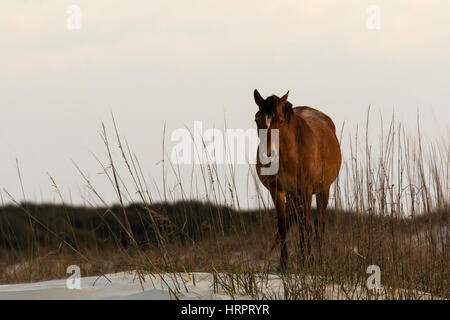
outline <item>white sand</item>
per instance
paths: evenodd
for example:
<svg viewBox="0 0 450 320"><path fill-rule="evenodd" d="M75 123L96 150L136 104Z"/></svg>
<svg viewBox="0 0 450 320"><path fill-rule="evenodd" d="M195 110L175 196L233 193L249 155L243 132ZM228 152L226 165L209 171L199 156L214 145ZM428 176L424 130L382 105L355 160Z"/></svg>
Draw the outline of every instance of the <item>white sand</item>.
<svg viewBox="0 0 450 320"><path fill-rule="evenodd" d="M81 289L67 289L67 279L47 281L27 284L0 285L0 300L11 299L34 299L38 300L67 299L121 299L146 300L179 299L232 299L220 288L214 288L214 276L208 273L178 274L146 275L141 281L136 272L122 272L103 276L87 277L81 278ZM282 280L277 275L269 275L266 280L258 283L259 292L263 294L263 298L282 299L284 295ZM339 285L327 285L322 297L335 300L346 299L374 299L373 295L367 296L367 290L357 288L350 296L344 292ZM429 294L417 292L417 299L431 299ZM395 294L399 299L407 290L396 290ZM235 295L235 298L244 299L252 298L248 296ZM387 298L380 292L377 299Z"/></svg>
<svg viewBox="0 0 450 320"><path fill-rule="evenodd" d="M196 283L194 287L192 276L185 274L176 276L169 274L150 276L148 275L144 277L145 281L141 283L136 272L122 272L103 276L87 277L81 278L81 289L68 289L66 283L66 279L48 281L26 284L0 285L0 299L157 299L175 299L175 296L170 292L169 288L181 299L223 299L228 297L225 295L217 295L213 293L212 277L210 274L194 273Z"/></svg>

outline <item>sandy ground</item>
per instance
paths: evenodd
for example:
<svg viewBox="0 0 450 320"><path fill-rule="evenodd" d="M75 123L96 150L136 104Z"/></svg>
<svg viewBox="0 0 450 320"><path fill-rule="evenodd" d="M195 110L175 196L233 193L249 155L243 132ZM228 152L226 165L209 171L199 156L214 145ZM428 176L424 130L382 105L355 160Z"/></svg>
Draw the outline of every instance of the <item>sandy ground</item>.
<svg viewBox="0 0 450 320"><path fill-rule="evenodd" d="M0 299L152 299L156 300L165 299L175 299L174 293L181 299L229 299L228 295L213 294L212 276L208 274L197 273L193 275L184 274L175 276L170 274L158 275L152 276L148 275L140 280L136 272L120 272L122 273L110 274L104 276L86 277L81 278L81 289L68 289L67 284L67 279L47 281L27 284L0 285Z"/></svg>
<svg viewBox="0 0 450 320"><path fill-rule="evenodd" d="M153 300L182 299L197 300L232 299L229 295L215 285L213 275L208 273L177 274L146 275L140 278L136 272L122 272L103 276L87 277L81 278L80 289L69 289L67 285L67 279L24 284L0 285L0 300L15 299L50 300L74 300L78 299L101 300L119 299L124 300ZM342 291L341 287L337 285L328 285L325 289L323 298L332 300L355 299L374 299L374 297L366 295L367 290L357 288L352 297ZM268 298L282 299L284 295L282 281L278 275L269 275L264 283L259 283L260 291ZM429 294L417 292L417 299L430 299ZM244 299L251 299L249 296L237 295L233 298ZM380 294L377 299L387 298ZM402 290L397 290L401 296Z"/></svg>

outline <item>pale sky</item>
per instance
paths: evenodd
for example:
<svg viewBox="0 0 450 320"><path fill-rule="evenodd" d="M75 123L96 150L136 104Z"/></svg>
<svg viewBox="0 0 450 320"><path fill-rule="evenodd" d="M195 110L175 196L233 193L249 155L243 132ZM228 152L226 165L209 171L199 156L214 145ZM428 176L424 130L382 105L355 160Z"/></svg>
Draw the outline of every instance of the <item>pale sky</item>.
<svg viewBox="0 0 450 320"><path fill-rule="evenodd" d="M421 116L422 128L430 139L449 141L450 7L449 0L420 0L208 1L141 1L87 0L59 1L37 0L29 1L3 0L0 4L0 111L0 185L18 199L22 200L15 159L19 160L27 198L36 201L57 200L47 173L54 177L68 200L70 192L73 202L80 204L85 185L70 160L75 161L92 179L107 199L115 199L113 191L99 174L99 168L91 152L103 157L104 153L99 134L102 120L111 128L110 111L114 113L121 133L139 157L145 173L161 181L161 145L164 122L168 138L174 129L186 126L192 128L194 120L202 120L205 127L223 127L225 118L229 128L252 128L256 107L251 94L256 87L265 96L272 94L281 95L290 90L289 100L295 105L309 105L327 113L339 128L344 124L350 130L363 123L369 103L376 118L382 113L388 119L393 112L408 128L415 128L418 109ZM68 31L66 8L75 3L81 8L81 29ZM368 30L366 8L376 4L381 10L380 30ZM245 191L246 183L243 174L238 187Z"/></svg>

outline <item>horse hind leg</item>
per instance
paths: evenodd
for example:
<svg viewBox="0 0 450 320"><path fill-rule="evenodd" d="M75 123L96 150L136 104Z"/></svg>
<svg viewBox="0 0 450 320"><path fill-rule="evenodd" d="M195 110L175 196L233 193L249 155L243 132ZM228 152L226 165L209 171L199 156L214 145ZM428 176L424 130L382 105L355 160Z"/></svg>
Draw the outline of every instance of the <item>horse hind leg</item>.
<svg viewBox="0 0 450 320"><path fill-rule="evenodd" d="M296 222L300 231L300 235L299 242L300 252L303 256L306 249L305 243L306 243L305 233L302 232L303 228L303 221L304 213L303 202L302 198L300 194L292 193L286 193L286 211L288 215L288 219L290 226Z"/></svg>
<svg viewBox="0 0 450 320"><path fill-rule="evenodd" d="M312 232L311 209L312 193L307 191L295 197L296 214L295 218L299 229L299 242L300 252L303 258L303 259L311 257L311 236Z"/></svg>
<svg viewBox="0 0 450 320"><path fill-rule="evenodd" d="M316 193L317 214L314 220L314 225L316 241L317 247L320 256L322 254L321 247L325 232L326 210L328 204L329 196L329 190L327 189L317 194Z"/></svg>
<svg viewBox="0 0 450 320"><path fill-rule="evenodd" d="M288 193L286 196L286 212L288 216L288 220L289 226L290 226L296 222L298 222L298 218L303 214L303 209L300 196L296 195L292 193Z"/></svg>

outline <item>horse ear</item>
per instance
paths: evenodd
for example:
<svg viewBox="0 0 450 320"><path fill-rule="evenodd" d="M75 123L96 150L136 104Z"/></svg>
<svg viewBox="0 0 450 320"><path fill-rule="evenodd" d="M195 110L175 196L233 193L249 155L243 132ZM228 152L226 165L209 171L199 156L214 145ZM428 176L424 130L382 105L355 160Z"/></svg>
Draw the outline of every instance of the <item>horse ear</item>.
<svg viewBox="0 0 450 320"><path fill-rule="evenodd" d="M283 116L283 108L285 105L286 104L289 92L289 90L285 95L280 98L277 105L277 114L281 116L282 114Z"/></svg>
<svg viewBox="0 0 450 320"><path fill-rule="evenodd" d="M261 110L261 106L262 107L265 100L264 99L257 90L256 88L254 91L254 98L255 102L259 107Z"/></svg>

